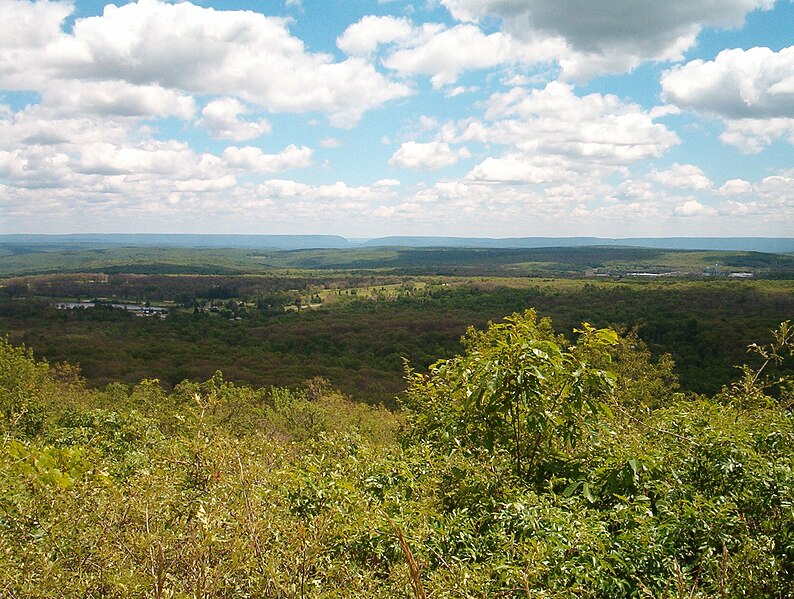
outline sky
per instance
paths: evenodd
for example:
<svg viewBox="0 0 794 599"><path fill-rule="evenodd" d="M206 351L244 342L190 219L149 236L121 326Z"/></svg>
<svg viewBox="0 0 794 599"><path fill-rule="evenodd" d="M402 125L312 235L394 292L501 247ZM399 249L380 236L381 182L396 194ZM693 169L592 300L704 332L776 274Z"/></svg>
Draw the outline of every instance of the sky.
<svg viewBox="0 0 794 599"><path fill-rule="evenodd" d="M603 237L736 236L794 237L794 3L790 0L335 0L138 1L126 3L0 0L0 233L170 233L335 234L353 238L405 235L496 237L593 235Z"/></svg>

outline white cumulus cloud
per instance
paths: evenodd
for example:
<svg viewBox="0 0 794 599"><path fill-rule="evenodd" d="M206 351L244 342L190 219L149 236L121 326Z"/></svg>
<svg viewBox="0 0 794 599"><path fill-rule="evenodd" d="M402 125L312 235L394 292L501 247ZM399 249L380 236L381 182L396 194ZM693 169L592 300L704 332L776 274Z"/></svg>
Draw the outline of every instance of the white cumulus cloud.
<svg viewBox="0 0 794 599"><path fill-rule="evenodd" d="M349 26L337 40L337 46L348 55L368 57L382 44L386 44L411 38L415 32L413 27L407 19L390 16L365 16L359 21Z"/></svg>
<svg viewBox="0 0 794 599"><path fill-rule="evenodd" d="M277 172L295 168L300 168L308 166L312 163L312 150L307 147L298 147L294 145L290 145L277 154L264 154L260 148L248 146L242 148L233 146L225 148L223 155L224 162L230 167L253 172L266 173Z"/></svg>
<svg viewBox="0 0 794 599"><path fill-rule="evenodd" d="M481 69L518 63L525 64L533 64L552 61L560 50L559 45L552 40L520 41L508 34L500 32L486 34L476 25L462 24L440 31L427 40L397 48L382 60L384 65L405 75L411 76L419 74L429 76L434 87L438 88L455 82L463 71Z"/></svg>
<svg viewBox="0 0 794 599"><path fill-rule="evenodd" d="M738 49L724 50L712 61L695 60L669 70L662 76L661 83L666 98L677 106L715 114L728 119L794 118L794 46L775 52L768 48L756 47L748 50Z"/></svg>
<svg viewBox="0 0 794 599"><path fill-rule="evenodd" d="M724 121L725 131L718 137L723 143L734 146L744 153L749 154L758 153L779 138L786 138L790 144L794 145L794 119L784 118L771 118L769 119L750 119L728 120Z"/></svg>
<svg viewBox="0 0 794 599"><path fill-rule="evenodd" d="M690 199L675 207L673 211L673 215L681 217L703 217L715 215L717 211L713 208L705 205L694 199Z"/></svg>
<svg viewBox="0 0 794 599"><path fill-rule="evenodd" d="M721 118L726 128L719 138L722 142L736 147L745 153L756 153L779 138L784 138L794 145L794 45L776 52L764 47L724 50L712 61L695 60L669 70L663 74L661 81L665 98L674 105Z"/></svg>
<svg viewBox="0 0 794 599"><path fill-rule="evenodd" d="M658 170L651 173L651 178L661 184L670 187L697 190L707 190L713 188L713 183L704 173L701 168L691 164L680 164L676 163L671 168L664 170Z"/></svg>
<svg viewBox="0 0 794 599"><path fill-rule="evenodd" d="M267 119L251 120L243 120L238 117L250 111L237 98L220 98L210 102L201 110L202 117L199 123L205 127L213 138L239 141L251 139L269 134L273 128Z"/></svg>
<svg viewBox="0 0 794 599"><path fill-rule="evenodd" d="M542 89L515 88L507 92L491 95L485 115L487 122L463 122L459 128L459 140L505 145L509 148L503 155L487 158L469 173L469 178L493 181L505 180L510 181L542 182L563 181L572 177L599 177L642 160L659 157L681 140L663 124L655 123L650 113L637 105L624 103L614 95L590 94L578 97L571 85L553 81Z"/></svg>
<svg viewBox="0 0 794 599"><path fill-rule="evenodd" d="M742 195L752 193L753 187L751 183L742 179L730 179L725 182L717 191L719 195L729 196Z"/></svg>
<svg viewBox="0 0 794 599"><path fill-rule="evenodd" d="M663 2L652 0L508 0L441 0L442 4L459 20L473 22L492 17L501 19L503 30L517 37L536 39L540 36L563 39L567 48L560 61L565 75L576 78L587 77L598 73L627 71L646 60L681 60L684 52L694 46L698 34L706 26L729 28L741 25L746 15L753 10L771 8L775 0L670 0Z"/></svg>
<svg viewBox="0 0 794 599"><path fill-rule="evenodd" d="M83 114L99 116L104 115L124 117L142 117L173 116L183 120L190 120L195 115L196 107L193 97L177 90L165 88L158 85L137 85L118 80L96 81L85 81L75 80L65 84L53 84L42 91L42 104L48 108L51 115Z"/></svg>
<svg viewBox="0 0 794 599"><path fill-rule="evenodd" d="M466 148L453 149L445 142L438 141L423 143L411 141L402 143L400 147L389 160L390 165L419 170L433 170L438 169L456 164L462 158L466 158L471 155Z"/></svg>
<svg viewBox="0 0 794 599"><path fill-rule="evenodd" d="M8 89L45 90L75 81L112 80L138 86L157 86L190 95L200 94L236 97L272 112L325 113L334 125L347 127L355 124L364 113L387 102L413 93L409 86L387 79L365 60L354 56L338 63L330 54L308 52L301 40L290 34L287 20L249 11L230 11L205 8L186 2L171 4L154 0L143 0L118 7L109 3L101 15L77 20L71 33L61 31L61 24L74 8L69 4L0 0L5 21L15 23L13 34L0 36L0 86Z"/></svg>

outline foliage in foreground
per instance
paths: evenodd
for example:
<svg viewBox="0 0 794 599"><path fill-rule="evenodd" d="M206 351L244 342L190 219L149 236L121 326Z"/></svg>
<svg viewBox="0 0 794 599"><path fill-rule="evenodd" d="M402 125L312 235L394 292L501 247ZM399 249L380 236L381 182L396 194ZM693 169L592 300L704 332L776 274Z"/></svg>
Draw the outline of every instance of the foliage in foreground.
<svg viewBox="0 0 794 599"><path fill-rule="evenodd" d="M0 594L13 597L94 596L209 597L404 596L627 597L787 597L794 587L794 425L791 414L792 384L767 372L791 353L794 330L785 322L770 345L755 348L765 362L762 370L743 369L737 382L713 398L678 395L669 359L653 363L636 336L583 326L574 344L553 333L550 323L528 312L467 335L463 355L436 364L426 373L408 372L409 388L400 414L352 402L316 379L300 390L254 389L225 382L220 373L203 383L186 382L166 393L155 380L89 391L74 369L35 361L28 350L0 342Z"/></svg>

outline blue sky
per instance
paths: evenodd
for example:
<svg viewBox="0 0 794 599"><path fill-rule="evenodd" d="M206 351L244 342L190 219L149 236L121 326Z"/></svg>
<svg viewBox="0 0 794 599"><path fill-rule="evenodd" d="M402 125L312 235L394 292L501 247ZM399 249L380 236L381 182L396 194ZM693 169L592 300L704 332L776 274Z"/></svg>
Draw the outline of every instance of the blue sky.
<svg viewBox="0 0 794 599"><path fill-rule="evenodd" d="M262 1L170 3L155 0L121 3L0 0L0 183L0 233L139 232L281 234L335 234L358 238L388 235L527 236L792 236L794 220L794 4L789 0L594 0Z"/></svg>

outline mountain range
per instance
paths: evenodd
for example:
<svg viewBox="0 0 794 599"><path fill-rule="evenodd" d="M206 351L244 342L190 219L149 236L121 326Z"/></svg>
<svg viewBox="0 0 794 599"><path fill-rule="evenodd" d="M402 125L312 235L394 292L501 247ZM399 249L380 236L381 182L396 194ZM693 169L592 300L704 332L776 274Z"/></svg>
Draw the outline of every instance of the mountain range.
<svg viewBox="0 0 794 599"><path fill-rule="evenodd" d="M794 238L750 237L693 237L633 238L569 237L539 237L483 238L428 236L393 236L368 239L349 239L335 235L276 235L192 234L79 234L57 235L29 234L0 234L0 245L35 245L41 250L48 248L55 250L68 247L121 246L203 247L212 248L241 248L287 250L310 249L341 249L367 247L439 247L470 248L532 248L555 247L610 246L637 247L682 250L706 250L755 251L773 253L794 253Z"/></svg>

